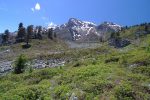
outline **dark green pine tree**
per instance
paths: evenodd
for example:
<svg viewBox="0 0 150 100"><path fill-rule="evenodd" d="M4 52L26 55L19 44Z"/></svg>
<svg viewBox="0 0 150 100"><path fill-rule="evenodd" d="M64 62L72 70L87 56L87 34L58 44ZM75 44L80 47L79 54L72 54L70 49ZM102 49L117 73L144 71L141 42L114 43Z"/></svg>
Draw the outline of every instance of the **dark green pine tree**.
<svg viewBox="0 0 150 100"><path fill-rule="evenodd" d="M148 24L146 24L145 27L145 31L148 32Z"/></svg>
<svg viewBox="0 0 150 100"><path fill-rule="evenodd" d="M38 31L37 35L38 39L40 39L41 41L42 37L42 26L38 26Z"/></svg>
<svg viewBox="0 0 150 100"><path fill-rule="evenodd" d="M3 35L2 33L2 43L7 43L9 40L10 33L8 29L6 30L5 31Z"/></svg>
<svg viewBox="0 0 150 100"><path fill-rule="evenodd" d="M52 40L53 40L53 28L50 28L48 31L48 38Z"/></svg>
<svg viewBox="0 0 150 100"><path fill-rule="evenodd" d="M54 34L54 38L57 38L57 35L55 31Z"/></svg>
<svg viewBox="0 0 150 100"><path fill-rule="evenodd" d="M18 29L18 33L16 38L16 42L24 42L25 40L26 29L23 27L23 23L20 23Z"/></svg>
<svg viewBox="0 0 150 100"><path fill-rule="evenodd" d="M26 39L26 45L29 45L29 40L30 40L33 33L33 28L34 26L33 25L29 25L27 28Z"/></svg>

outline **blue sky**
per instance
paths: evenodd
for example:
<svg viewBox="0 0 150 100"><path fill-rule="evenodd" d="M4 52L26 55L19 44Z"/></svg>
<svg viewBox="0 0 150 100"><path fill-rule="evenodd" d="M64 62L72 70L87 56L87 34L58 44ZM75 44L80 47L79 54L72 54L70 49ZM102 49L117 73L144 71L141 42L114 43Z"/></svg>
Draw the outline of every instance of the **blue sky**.
<svg viewBox="0 0 150 100"><path fill-rule="evenodd" d="M99 24L104 21L109 21L114 22L121 25L131 25L138 24L144 22L150 22L150 0L0 0L0 32L4 32L5 29L9 29L11 31L16 31L20 22L23 22L25 26L32 24L35 25L40 25L45 26L50 23L61 24L67 22L69 18L77 18L82 20L91 21L97 24Z"/></svg>

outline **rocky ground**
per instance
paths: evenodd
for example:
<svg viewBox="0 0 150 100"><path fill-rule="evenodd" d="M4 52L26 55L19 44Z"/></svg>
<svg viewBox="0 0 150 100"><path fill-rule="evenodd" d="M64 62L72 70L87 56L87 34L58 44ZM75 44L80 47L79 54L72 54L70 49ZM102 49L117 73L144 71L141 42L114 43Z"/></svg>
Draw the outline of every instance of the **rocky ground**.
<svg viewBox="0 0 150 100"><path fill-rule="evenodd" d="M64 66L65 64L68 60L67 58L63 59L65 58L53 59L55 58L45 59L35 59L37 58L34 59L28 63L28 66L30 66L34 69L50 68L60 66ZM6 48L1 50L0 51L0 75L3 75L7 73L12 71L13 69L14 59L9 59L9 60L6 58L12 57L10 56L15 54L13 50L10 48ZM79 48L77 49L86 48L92 48L99 47L102 45L99 43L80 43L70 42L68 41L66 42L70 49ZM63 50L59 51L53 51L51 50L46 53L48 54L60 54L64 52ZM40 53L39 54L40 56Z"/></svg>
<svg viewBox="0 0 150 100"><path fill-rule="evenodd" d="M63 66L65 65L66 61L66 59L55 59L41 60L35 59L33 60L28 62L28 66L30 66L34 69L50 68L54 67ZM0 61L0 75L2 75L7 74L7 73L12 71L13 69L13 67L14 61Z"/></svg>
<svg viewBox="0 0 150 100"><path fill-rule="evenodd" d="M77 48L77 49L88 48L93 48L100 47L102 44L98 42L93 43L95 42L91 43L93 42L86 42L80 43L76 42L66 41L67 45L68 43L69 48L74 48L72 49Z"/></svg>
<svg viewBox="0 0 150 100"><path fill-rule="evenodd" d="M34 59L31 63L30 61L30 66L32 66L32 68L36 69L49 68L61 66L65 66L63 65L67 62L63 59L54 59L42 60Z"/></svg>
<svg viewBox="0 0 150 100"><path fill-rule="evenodd" d="M11 48L4 48L0 49L0 75L5 75L7 73L12 71L13 70L14 62L16 58L14 58L15 56L13 55L17 54L13 52L15 51ZM61 59L63 58L57 59L52 59L54 58L46 59L37 59L36 58L32 59L32 60L28 62L28 66L30 66L34 69L37 69L48 68L46 67L50 68L60 66L64 66L65 62L66 64L66 59ZM54 51L50 50L46 53L49 54L59 54L65 52L63 51ZM9 59L10 57L12 58L10 59ZM14 56L12 57L10 56ZM39 54L40 56L40 53Z"/></svg>
<svg viewBox="0 0 150 100"><path fill-rule="evenodd" d="M0 75L6 74L7 73L11 71L12 71L13 67L12 66L12 61L0 61Z"/></svg>

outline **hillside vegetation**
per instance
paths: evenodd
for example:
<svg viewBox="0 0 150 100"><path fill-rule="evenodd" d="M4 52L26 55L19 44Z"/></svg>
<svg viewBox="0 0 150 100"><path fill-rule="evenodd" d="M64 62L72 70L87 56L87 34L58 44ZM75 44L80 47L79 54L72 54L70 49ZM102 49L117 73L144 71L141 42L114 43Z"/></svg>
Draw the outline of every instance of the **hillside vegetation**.
<svg viewBox="0 0 150 100"><path fill-rule="evenodd" d="M10 54L1 56L0 59L7 60L16 59L21 53L27 56L29 60L35 59L64 58L68 58L64 66L60 66L52 68L36 69L37 70L26 68L24 73L20 74L15 74L12 72L9 73L0 77L0 100L149 100L150 98L150 39L149 28L147 33L137 37L135 35L139 28L144 31L144 26L134 26L136 27L131 27L120 32L120 38L125 38L131 40L131 44L125 47L121 48L115 48L109 45L107 42L101 43L101 47L90 48L74 49L70 49L66 44L62 42L58 42L47 40L36 40L31 42L31 48L27 49L21 49L21 43L10 46L4 46L0 48L0 50L5 50L10 49ZM60 53L55 53L58 51Z"/></svg>

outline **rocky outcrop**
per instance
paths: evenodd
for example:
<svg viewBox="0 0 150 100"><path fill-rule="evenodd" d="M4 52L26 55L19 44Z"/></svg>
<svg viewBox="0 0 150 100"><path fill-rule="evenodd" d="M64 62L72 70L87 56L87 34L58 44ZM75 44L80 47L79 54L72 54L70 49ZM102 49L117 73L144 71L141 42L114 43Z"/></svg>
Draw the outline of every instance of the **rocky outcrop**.
<svg viewBox="0 0 150 100"><path fill-rule="evenodd" d="M67 60L68 59L53 59L43 60L35 59L27 63L27 65L32 67L34 69L51 68L58 67L60 66L64 66ZM0 64L0 75L4 75L12 71L13 71L13 61L1 61Z"/></svg>
<svg viewBox="0 0 150 100"><path fill-rule="evenodd" d="M13 67L12 66L12 61L1 61L0 64L0 75L7 73L11 71L12 71Z"/></svg>
<svg viewBox="0 0 150 100"><path fill-rule="evenodd" d="M121 30L121 26L117 24L110 22L105 22L97 26L98 31L105 32L117 32Z"/></svg>
<svg viewBox="0 0 150 100"><path fill-rule="evenodd" d="M130 44L131 44L129 40L127 39L116 39L114 38L109 40L109 45L112 46L116 47L117 48L121 48L129 45Z"/></svg>
<svg viewBox="0 0 150 100"><path fill-rule="evenodd" d="M67 62L63 59L56 59L42 60L35 59L31 62L31 66L35 69L49 68L50 68L61 66L65 66L63 65Z"/></svg>

